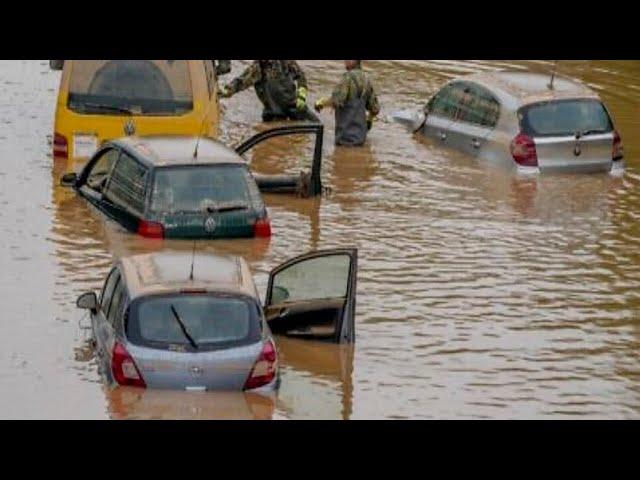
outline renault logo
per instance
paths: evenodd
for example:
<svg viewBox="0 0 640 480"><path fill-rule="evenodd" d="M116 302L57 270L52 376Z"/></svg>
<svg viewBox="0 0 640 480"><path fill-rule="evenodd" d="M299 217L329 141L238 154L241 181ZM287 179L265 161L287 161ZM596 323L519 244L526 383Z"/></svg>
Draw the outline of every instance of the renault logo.
<svg viewBox="0 0 640 480"><path fill-rule="evenodd" d="M212 217L208 217L205 221L204 223L204 227L205 231L209 233L213 233L215 230L217 226L216 220Z"/></svg>
<svg viewBox="0 0 640 480"><path fill-rule="evenodd" d="M124 128L124 132L126 136L131 136L135 134L136 132L136 128L134 122L130 119L125 123Z"/></svg>

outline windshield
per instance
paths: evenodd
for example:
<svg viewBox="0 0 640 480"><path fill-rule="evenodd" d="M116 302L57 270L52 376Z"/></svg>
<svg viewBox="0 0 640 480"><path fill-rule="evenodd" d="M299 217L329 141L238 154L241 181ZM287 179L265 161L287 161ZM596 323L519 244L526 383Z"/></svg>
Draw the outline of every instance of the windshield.
<svg viewBox="0 0 640 480"><path fill-rule="evenodd" d="M79 113L105 115L182 115L191 111L193 107L191 83L187 61L183 60L84 60L73 62L70 75L68 108Z"/></svg>
<svg viewBox="0 0 640 480"><path fill-rule="evenodd" d="M257 185L244 165L216 165L211 166L166 167L158 169L155 176L151 207L153 212L180 212L246 210L252 208L260 211L264 208Z"/></svg>
<svg viewBox="0 0 640 480"><path fill-rule="evenodd" d="M518 114L523 133L532 136L550 136L575 135L578 131L582 134L611 132L612 128L611 120L606 110L600 101L594 100L560 100L529 105L522 108Z"/></svg>
<svg viewBox="0 0 640 480"><path fill-rule="evenodd" d="M260 315L257 303L242 298L209 294L174 294L145 298L133 304L126 326L127 336L132 343L153 348L181 350L199 350L244 345L257 342L260 338Z"/></svg>

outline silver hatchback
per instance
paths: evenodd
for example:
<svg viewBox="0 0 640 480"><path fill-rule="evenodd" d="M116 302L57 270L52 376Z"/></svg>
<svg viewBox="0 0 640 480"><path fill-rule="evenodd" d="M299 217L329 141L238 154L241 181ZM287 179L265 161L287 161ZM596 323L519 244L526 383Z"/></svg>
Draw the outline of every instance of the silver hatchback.
<svg viewBox="0 0 640 480"><path fill-rule="evenodd" d="M278 358L271 326L282 334L301 337L314 331L326 335L317 339L341 343L354 341L355 286L357 266L357 252L354 248L312 252L293 259L273 270L270 276L266 305L263 307L246 261L239 257L223 255L197 255L162 253L140 255L121 259L108 274L99 299L93 291L78 297L77 306L90 311L95 349L100 371L110 384L166 389L245 391L273 391L279 384Z"/></svg>
<svg viewBox="0 0 640 480"><path fill-rule="evenodd" d="M486 161L513 167L524 173L552 171L580 172L619 171L623 168L623 152L621 140L608 111L596 93L581 83L564 78L531 73L503 71L474 74L447 82L429 101L422 112L400 112L393 116L395 120L408 126L414 131L435 139L440 143Z"/></svg>

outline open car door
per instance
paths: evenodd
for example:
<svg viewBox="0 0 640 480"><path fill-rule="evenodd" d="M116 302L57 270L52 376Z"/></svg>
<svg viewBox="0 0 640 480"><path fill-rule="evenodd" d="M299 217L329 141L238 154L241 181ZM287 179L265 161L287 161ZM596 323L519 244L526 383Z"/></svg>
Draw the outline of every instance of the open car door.
<svg viewBox="0 0 640 480"><path fill-rule="evenodd" d="M294 193L306 197L313 197L322 194L321 171L323 136L324 126L320 123L293 125L273 128L259 133L251 137L235 148L236 152L241 156L256 145L270 138L288 135L315 134L315 144L311 168L309 172L302 172L297 175L286 174L278 175L263 175L254 173L254 177L261 191L271 193Z"/></svg>
<svg viewBox="0 0 640 480"><path fill-rule="evenodd" d="M334 249L308 253L290 260L274 269L270 274L265 304L265 315L272 332L293 337L327 341L337 343L353 343L355 339L355 315L357 268L357 249Z"/></svg>

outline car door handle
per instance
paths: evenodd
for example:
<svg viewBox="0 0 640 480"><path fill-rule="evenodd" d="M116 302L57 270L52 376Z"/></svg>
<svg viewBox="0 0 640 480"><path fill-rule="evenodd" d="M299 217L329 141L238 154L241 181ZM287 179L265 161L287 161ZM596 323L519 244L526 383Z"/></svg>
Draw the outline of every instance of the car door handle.
<svg viewBox="0 0 640 480"><path fill-rule="evenodd" d="M480 147L480 142L477 138L473 138L471 141L472 146L477 149L478 148Z"/></svg>
<svg viewBox="0 0 640 480"><path fill-rule="evenodd" d="M440 133L439 131L439 136L442 141L446 140L447 136L447 134L445 132L441 131Z"/></svg>

